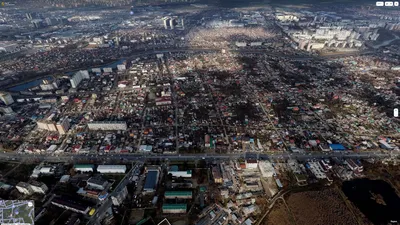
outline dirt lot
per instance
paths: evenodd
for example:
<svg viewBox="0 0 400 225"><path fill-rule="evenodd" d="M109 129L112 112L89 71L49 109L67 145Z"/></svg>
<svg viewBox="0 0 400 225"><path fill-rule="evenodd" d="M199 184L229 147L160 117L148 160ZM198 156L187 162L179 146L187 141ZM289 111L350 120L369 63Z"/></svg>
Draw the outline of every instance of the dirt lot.
<svg viewBox="0 0 400 225"><path fill-rule="evenodd" d="M277 200L272 210L264 220L262 224L265 225L291 225L290 220L290 218L287 210L282 200Z"/></svg>
<svg viewBox="0 0 400 225"><path fill-rule="evenodd" d="M291 194L287 199L287 203L293 216L295 219L297 225L321 224L328 225L335 225L339 224L344 225L352 225L357 224L357 220L349 210L338 192L334 189L327 189L320 191L311 191L296 193Z"/></svg>

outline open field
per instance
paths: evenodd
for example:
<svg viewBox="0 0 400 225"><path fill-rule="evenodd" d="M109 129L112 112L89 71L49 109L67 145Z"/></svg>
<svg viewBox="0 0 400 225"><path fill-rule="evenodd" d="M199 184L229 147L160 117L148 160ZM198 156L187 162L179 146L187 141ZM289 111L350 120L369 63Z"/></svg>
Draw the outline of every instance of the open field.
<svg viewBox="0 0 400 225"><path fill-rule="evenodd" d="M282 200L278 199L274 206L272 210L264 220L262 224L267 225L291 225L290 221L290 217L288 213L289 213L284 204Z"/></svg>
<svg viewBox="0 0 400 225"><path fill-rule="evenodd" d="M319 191L311 191L295 193L291 194L286 201L290 210L294 217L297 225L321 224L330 225L334 225L338 224L345 225L354 225L358 223L356 219L343 201L339 193L334 189L326 189Z"/></svg>

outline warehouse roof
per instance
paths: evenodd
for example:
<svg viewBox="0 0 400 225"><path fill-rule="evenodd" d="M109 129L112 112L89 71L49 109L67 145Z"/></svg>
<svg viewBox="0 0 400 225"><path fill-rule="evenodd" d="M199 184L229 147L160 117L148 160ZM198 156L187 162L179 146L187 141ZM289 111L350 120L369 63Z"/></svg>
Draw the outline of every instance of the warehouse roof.
<svg viewBox="0 0 400 225"><path fill-rule="evenodd" d="M165 194L165 196L190 196L192 195L192 191L166 191Z"/></svg>
<svg viewBox="0 0 400 225"><path fill-rule="evenodd" d="M102 170L117 169L122 169L126 170L126 165L99 165L97 168L97 170L101 170L104 169Z"/></svg>
<svg viewBox="0 0 400 225"><path fill-rule="evenodd" d="M187 208L187 204L164 204L162 207L163 210L179 209L182 210L184 209L185 211Z"/></svg>
<svg viewBox="0 0 400 225"><path fill-rule="evenodd" d="M333 150L346 150L346 148L341 144L330 144L329 147Z"/></svg>
<svg viewBox="0 0 400 225"><path fill-rule="evenodd" d="M87 168L92 168L93 170L94 166L93 164L76 164L75 163L74 168L78 169Z"/></svg>
<svg viewBox="0 0 400 225"><path fill-rule="evenodd" d="M144 189L155 189L157 183L158 175L158 171L149 171L147 174L147 176L145 182Z"/></svg>

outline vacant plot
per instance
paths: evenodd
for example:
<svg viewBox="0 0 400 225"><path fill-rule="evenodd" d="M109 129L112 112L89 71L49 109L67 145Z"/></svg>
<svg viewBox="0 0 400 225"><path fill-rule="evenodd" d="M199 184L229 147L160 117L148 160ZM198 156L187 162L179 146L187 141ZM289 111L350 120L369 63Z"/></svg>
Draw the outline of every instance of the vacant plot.
<svg viewBox="0 0 400 225"><path fill-rule="evenodd" d="M263 222L264 225L291 225L290 220L289 212L288 211L282 200L279 199L275 204L272 210L267 216L265 220Z"/></svg>
<svg viewBox="0 0 400 225"><path fill-rule="evenodd" d="M296 193L291 194L288 198L287 201L288 206L294 217L297 225L323 224L326 225L335 225L339 224L344 225L352 225L357 224L357 220L349 210L338 192L334 189L327 189L319 191L311 191Z"/></svg>

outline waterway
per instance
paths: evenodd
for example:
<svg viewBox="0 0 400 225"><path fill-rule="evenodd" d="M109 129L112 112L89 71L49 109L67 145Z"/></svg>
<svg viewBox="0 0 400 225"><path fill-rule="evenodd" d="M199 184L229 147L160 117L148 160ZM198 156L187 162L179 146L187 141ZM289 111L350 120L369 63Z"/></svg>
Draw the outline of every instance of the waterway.
<svg viewBox="0 0 400 225"><path fill-rule="evenodd" d="M47 76L45 77L39 78L25 83L14 86L8 89L10 91L16 92L19 91L25 91L29 89L41 85L43 80L53 81L53 77L51 76ZM119 65L123 63L126 59L121 59L119 60L102 66L92 67L87 69L90 73L93 67L94 68L101 68L101 69L109 67L114 69L118 67L116 66ZM65 72L64 74L71 76L78 71L76 69L75 71Z"/></svg>
<svg viewBox="0 0 400 225"><path fill-rule="evenodd" d="M400 197L396 193L395 189L388 183L382 180L357 179L355 180L347 181L343 183L342 189L344 193L347 197L372 223L377 225L386 224L400 224Z"/></svg>
<svg viewBox="0 0 400 225"><path fill-rule="evenodd" d="M9 88L9 90L14 92L19 91L24 91L34 87L38 86L43 83L43 80L53 81L53 77L51 76L45 76L47 77L42 77L42 78L31 81Z"/></svg>

